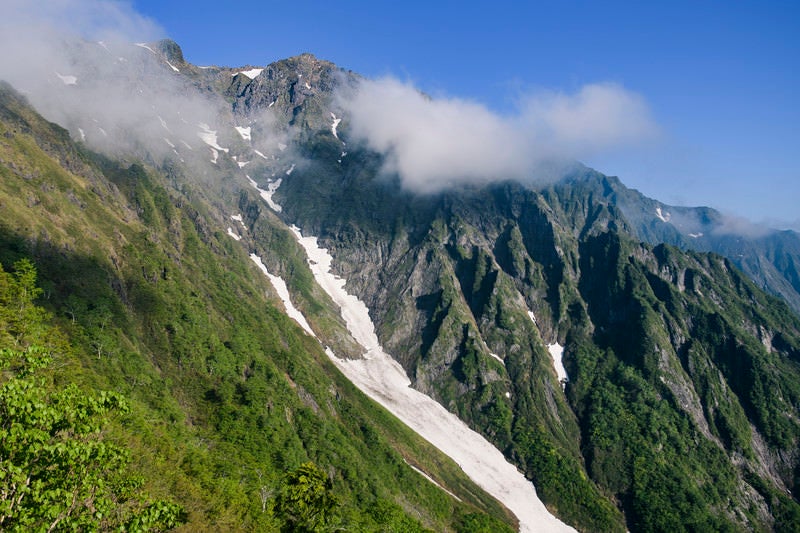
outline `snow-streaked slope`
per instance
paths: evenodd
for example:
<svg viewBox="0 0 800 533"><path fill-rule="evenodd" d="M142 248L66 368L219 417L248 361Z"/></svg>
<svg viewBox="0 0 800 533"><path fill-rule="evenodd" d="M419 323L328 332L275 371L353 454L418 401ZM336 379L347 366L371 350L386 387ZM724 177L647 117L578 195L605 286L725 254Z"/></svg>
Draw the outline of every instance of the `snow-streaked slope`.
<svg viewBox="0 0 800 533"><path fill-rule="evenodd" d="M294 306L291 300L287 285L283 279L279 276L273 275L269 273L261 258L257 255L251 252L250 257L254 262L262 271L270 281L281 299L285 307L287 315L294 320L310 335L316 338L316 335L302 313Z"/></svg>
<svg viewBox="0 0 800 533"><path fill-rule="evenodd" d="M292 227L297 239L306 251L310 267L317 282L341 308L341 314L351 334L367 351L362 359L340 359L327 347L326 352L346 376L366 394L389 410L420 435L456 461L470 478L510 509L518 517L521 532L556 531L574 531L550 514L539 499L533 486L515 467L506 461L501 452L437 402L410 387L410 381L401 366L383 350L379 343L365 304L345 291L345 280L330 273L331 257L326 250L319 247L316 237L303 237L299 229Z"/></svg>
<svg viewBox="0 0 800 533"><path fill-rule="evenodd" d="M278 179L269 183L266 190L259 188L257 183L248 175L246 177L252 186L259 192L261 196L269 206L272 209L277 212L281 212L283 207L273 201L272 197L275 192L280 186L282 182L282 179Z"/></svg>
<svg viewBox="0 0 800 533"><path fill-rule="evenodd" d="M219 145L217 141L217 132L211 129L207 124L203 123L199 123L198 126L201 130L196 134L201 140L213 149L227 153L229 150L228 148L224 148Z"/></svg>

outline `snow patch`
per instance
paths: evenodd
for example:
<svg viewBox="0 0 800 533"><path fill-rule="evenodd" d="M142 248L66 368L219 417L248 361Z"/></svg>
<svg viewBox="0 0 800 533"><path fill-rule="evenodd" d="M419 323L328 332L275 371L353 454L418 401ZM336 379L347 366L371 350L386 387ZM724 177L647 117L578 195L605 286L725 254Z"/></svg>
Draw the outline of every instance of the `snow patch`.
<svg viewBox="0 0 800 533"><path fill-rule="evenodd" d="M86 140L86 136L84 131L82 128L78 128L79 133L82 141L84 141Z"/></svg>
<svg viewBox="0 0 800 533"><path fill-rule="evenodd" d="M159 115L157 115L158 120L159 120L161 125L166 131L171 133L171 131L168 126L165 120Z"/></svg>
<svg viewBox="0 0 800 533"><path fill-rule="evenodd" d="M295 169L296 164L292 164L290 168L286 171L286 175L288 176L292 174L292 173Z"/></svg>
<svg viewBox="0 0 800 533"><path fill-rule="evenodd" d="M233 231L231 227L228 227L227 230L228 235L232 237L234 240L239 241L241 240L241 236L240 236L234 232Z"/></svg>
<svg viewBox="0 0 800 533"><path fill-rule="evenodd" d="M252 80L256 77L261 74L261 72L265 69L261 68L254 68L256 69L252 69L244 71L240 71L231 75L234 76L237 74L241 74L247 77Z"/></svg>
<svg viewBox="0 0 800 533"><path fill-rule="evenodd" d="M292 230L308 257L309 265L317 282L340 307L341 316L354 339L364 347L366 352L362 359L351 360L338 358L329 347L326 352L337 367L363 392L390 411L412 429L458 463L464 472L480 486L510 509L518 518L521 532L525 533L544 530L561 531L575 531L550 514L539 499L533 486L517 468L506 461L501 452L436 401L410 387L410 381L399 363L384 351L379 343L365 304L344 290L346 280L337 277L330 272L332 258L326 250L319 247L315 236L304 237L295 225Z"/></svg>
<svg viewBox="0 0 800 533"><path fill-rule="evenodd" d="M531 320L534 324L538 326L535 316L532 311L528 310L527 312Z"/></svg>
<svg viewBox="0 0 800 533"><path fill-rule="evenodd" d="M136 46L143 48L148 50L154 54L158 54L156 52L145 43L135 43Z"/></svg>
<svg viewBox="0 0 800 533"><path fill-rule="evenodd" d="M568 376L562 361L564 347L557 342L556 343L547 345L548 350L553 360L554 367L558 378L562 385L562 389L565 388L566 382L568 382Z"/></svg>
<svg viewBox="0 0 800 533"><path fill-rule="evenodd" d="M332 123L331 128L332 133L335 138L339 139L337 131L337 128L342 119L338 118L337 118L335 114L331 112L330 114L332 119Z"/></svg>
<svg viewBox="0 0 800 533"><path fill-rule="evenodd" d="M269 160L269 158L261 152L258 150L254 150L254 153L259 156L266 160Z"/></svg>
<svg viewBox="0 0 800 533"><path fill-rule="evenodd" d="M237 162L237 163L240 169L244 167L251 162L247 161L243 161L245 162Z"/></svg>
<svg viewBox="0 0 800 533"><path fill-rule="evenodd" d="M207 124L203 123L199 123L198 126L202 130L197 133L198 137L215 151L221 151L227 153L229 149L219 146L217 139L217 132L211 129Z"/></svg>
<svg viewBox="0 0 800 533"><path fill-rule="evenodd" d="M656 209L656 215L661 221L666 222L664 223L669 222L671 218L671 214L668 212L662 212L662 208L658 207Z"/></svg>
<svg viewBox="0 0 800 533"><path fill-rule="evenodd" d="M287 147L287 145L282 143L278 143L278 147L280 151L285 151Z"/></svg>
<svg viewBox="0 0 800 533"><path fill-rule="evenodd" d="M281 277L270 274L259 256L251 252L250 257L268 278L272 284L282 301L285 307L287 315L294 320L310 335L316 338L316 335L302 314L293 304L291 300L287 285Z"/></svg>
<svg viewBox="0 0 800 533"><path fill-rule="evenodd" d="M211 161L213 164L217 164L219 153L216 149L212 148L210 148L212 154L212 158Z"/></svg>
<svg viewBox="0 0 800 533"><path fill-rule="evenodd" d="M55 73L60 80L65 84L63 85L77 85L78 80L76 76L68 75L63 75L57 72L55 72Z"/></svg>
<svg viewBox="0 0 800 533"><path fill-rule="evenodd" d="M261 196L269 206L272 209L277 212L282 212L282 207L271 199L275 192L280 186L282 182L282 178L268 183L267 190L259 188L257 183L247 174L247 178L252 186L259 192Z"/></svg>
<svg viewBox="0 0 800 533"><path fill-rule="evenodd" d="M173 149L177 148L176 147L169 139L165 137L163 139L168 146Z"/></svg>
<svg viewBox="0 0 800 533"><path fill-rule="evenodd" d="M176 72L180 72L180 70L176 67L170 63L171 62L165 60L165 61L170 68L174 71Z"/></svg>
<svg viewBox="0 0 800 533"><path fill-rule="evenodd" d="M505 366L505 363L503 359L498 355L494 353L490 352L488 354L497 360L502 364Z"/></svg>
<svg viewBox="0 0 800 533"><path fill-rule="evenodd" d="M251 140L251 127L242 127L236 126L235 128L244 140L250 142Z"/></svg>
<svg viewBox="0 0 800 533"><path fill-rule="evenodd" d="M242 227L246 229L246 227L244 223L243 218L241 214L237 214L235 215L231 215L231 219L240 223Z"/></svg>
<svg viewBox="0 0 800 533"><path fill-rule="evenodd" d="M192 150L194 149L186 142L182 140L181 141L181 142L187 149Z"/></svg>
<svg viewBox="0 0 800 533"><path fill-rule="evenodd" d="M697 233L689 233L688 236L692 238L698 238L703 236L703 233L701 232Z"/></svg>

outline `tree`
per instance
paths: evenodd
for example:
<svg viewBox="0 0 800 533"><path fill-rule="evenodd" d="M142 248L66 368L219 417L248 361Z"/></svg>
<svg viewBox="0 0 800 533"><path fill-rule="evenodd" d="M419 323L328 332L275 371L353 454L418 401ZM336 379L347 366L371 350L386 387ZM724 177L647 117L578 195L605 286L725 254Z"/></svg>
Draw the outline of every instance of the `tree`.
<svg viewBox="0 0 800 533"><path fill-rule="evenodd" d="M337 509L338 501L332 490L332 482L324 471L312 462L306 462L293 471L288 472L284 478L277 500L276 510L286 523L285 531L316 533L332 530L336 528L338 517Z"/></svg>
<svg viewBox="0 0 800 533"><path fill-rule="evenodd" d="M140 493L141 479L128 475L129 454L127 450L104 439L101 431L111 414L127 412L128 404L121 395L110 392L87 393L74 384L58 389L49 384L47 371L52 359L53 347L37 344L60 334L44 320L50 315L32 303L38 293L35 286L35 270L29 262L15 264L16 274L12 276L0 269L0 329L4 334L0 339L0 531L21 531L90 530L120 528L129 531L158 531L174 527L184 520L183 510L176 504L160 501L146 503Z"/></svg>

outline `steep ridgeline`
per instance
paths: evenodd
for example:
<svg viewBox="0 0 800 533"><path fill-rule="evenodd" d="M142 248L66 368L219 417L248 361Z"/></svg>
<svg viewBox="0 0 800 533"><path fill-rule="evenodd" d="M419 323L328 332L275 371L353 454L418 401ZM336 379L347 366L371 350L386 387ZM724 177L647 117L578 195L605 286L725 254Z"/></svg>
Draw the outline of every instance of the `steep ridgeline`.
<svg viewBox="0 0 800 533"><path fill-rule="evenodd" d="M150 162L148 168L73 150L61 129L35 137L63 167L86 178L90 184L61 186L58 206L47 204L49 185L25 180L20 162L8 167L24 187L6 193L49 215L36 218L17 210L4 219L27 250L44 244L54 254L35 253L53 290L55 309L67 309L72 291L86 301L93 296L80 283L64 283L62 265L44 260L75 249L101 267L104 293L132 326L118 334L146 375L166 375L158 393L128 386L149 407L163 397L174 413L189 412L187 433L204 427L201 457L224 463L232 446L245 446L238 464L252 461L274 477L307 458L332 469L334 482L346 496L346 523L369 529L381 520L352 503L361 499L403 521L409 512L433 530L495 531L508 516L458 473L439 465L453 465L432 452L426 462L421 443L353 390L331 366L319 343L337 354L356 359L365 351L348 331L337 305L316 282L305 251L285 224L296 224L303 236L316 235L333 257L332 270L367 307L382 348L398 360L416 389L432 397L489 440L532 481L550 512L583 531L793 530L800 521L797 493L800 476L800 319L793 313L797 254L783 239L756 241L723 236L711 210L690 211L709 227L684 226L679 210L642 197L616 180L577 165L562 179L548 185L502 182L426 195L411 194L382 172L382 158L349 138L349 121L334 92L357 83L357 76L307 54L258 68L197 67L186 63L174 42L136 46L138 72L118 72L124 83L141 83L142 73L167 73L189 101L200 94L211 107L155 107L151 116L136 117L158 135L124 146L126 157ZM78 114L64 119L74 138L125 140L126 133ZM409 488L406 457L463 500L459 502L431 483ZM92 195L105 191L102 202L120 210L91 216L102 232L75 214L104 209ZM697 245L697 249L745 255L743 260L681 250ZM279 310L282 305L318 337L306 335ZM200 491L198 507L209 513L215 499ZM262 297L271 281L284 303ZM81 82L62 87L80 102ZM115 384L112 372L88 370ZM130 367L120 373L139 384ZM187 467L186 480L203 475ZM254 477L237 486L257 488ZM263 413L263 394L274 394ZM787 299L768 296L756 284ZM81 367L96 369L88 356Z"/></svg>
<svg viewBox="0 0 800 533"><path fill-rule="evenodd" d="M645 197L637 191L626 188L617 178L605 176L597 172L587 173L568 179L557 187L576 189L572 194L580 196L592 195L620 208L631 227L631 232L636 238L654 245L662 243L671 244L680 248L704 252L713 252L727 257L765 291L783 297L796 314L800 315L800 234L791 230L779 231L749 223L731 216L724 216L713 209L671 206Z"/></svg>
<svg viewBox="0 0 800 533"><path fill-rule="evenodd" d="M489 439L527 474L550 509L565 521L583 530L647 530L791 529L800 517L797 500L800 381L800 323L785 302L764 294L726 258L683 251L669 244L643 244L641 237L658 240L655 233L645 235L639 219L630 217L630 205L619 203L620 183L580 166L560 182L543 188L508 182L423 196L404 191L395 179L381 175L381 157L348 140L348 122L324 88L352 82L352 76L308 55L272 64L243 87L236 81L226 93L242 116L254 116L276 107L276 116L300 128L291 147L298 163L269 194L282 218L317 236L334 257L333 270L347 281L347 289L367 304L381 343L401 363L415 388L433 397ZM559 362L563 363L569 381L559 382ZM263 176L261 184L275 183L274 178Z"/></svg>
<svg viewBox="0 0 800 533"><path fill-rule="evenodd" d="M0 86L0 411L15 408L13 429L4 413L0 485L4 497L0 515L3 531L45 530L55 519L63 529L143 530L180 522L185 531L316 531L342 528L353 531L513 531L515 517L465 476L456 464L365 397L332 365L321 344L284 313L287 301L277 275L268 278L249 255L292 271L290 289L326 343L345 353L354 346L333 303L314 282L303 252L286 226L272 215L236 165L222 155L212 164L210 146L197 161L181 163L180 155L158 167L92 152L57 125L45 121L11 87ZM26 389L52 399L47 414L67 407L78 413L43 434L36 414L46 413L39 398L19 411ZM87 452L84 484L56 485L73 478L58 450ZM97 432L89 422L106 405L90 398L131 406ZM26 366L36 362L30 343L44 343L53 363L28 375ZM9 280L30 291L37 284L43 293L33 308ZM200 137L184 138L198 153ZM115 464L104 465L98 457L112 457ZM34 480L22 489L15 479Z"/></svg>

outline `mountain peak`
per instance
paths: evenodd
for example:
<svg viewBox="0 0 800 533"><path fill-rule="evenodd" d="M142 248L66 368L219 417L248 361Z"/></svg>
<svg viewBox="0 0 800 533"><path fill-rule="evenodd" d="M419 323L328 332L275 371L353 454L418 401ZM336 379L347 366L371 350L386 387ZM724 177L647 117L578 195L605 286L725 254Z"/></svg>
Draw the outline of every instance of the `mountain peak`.
<svg viewBox="0 0 800 533"><path fill-rule="evenodd" d="M186 63L180 46L174 41L170 39L163 39L156 42L155 45L156 49L169 61L173 63Z"/></svg>

